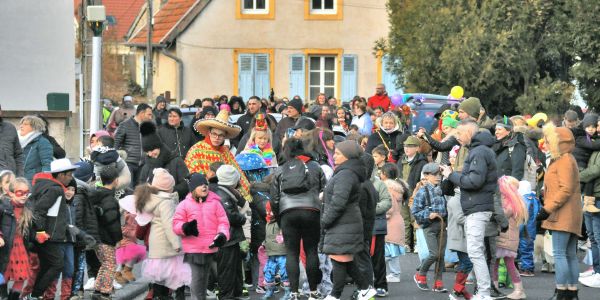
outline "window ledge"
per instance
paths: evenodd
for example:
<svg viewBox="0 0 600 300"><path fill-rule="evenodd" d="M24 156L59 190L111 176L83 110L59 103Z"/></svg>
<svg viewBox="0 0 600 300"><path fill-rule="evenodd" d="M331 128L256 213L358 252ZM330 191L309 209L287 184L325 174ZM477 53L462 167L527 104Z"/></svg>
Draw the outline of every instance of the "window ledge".
<svg viewBox="0 0 600 300"><path fill-rule="evenodd" d="M275 0L268 0L268 13L247 13L249 12L244 13L242 10L241 1L243 0L237 0L236 3L236 19L241 20L274 20L275 18Z"/></svg>
<svg viewBox="0 0 600 300"><path fill-rule="evenodd" d="M310 6L310 0L305 0L304 15L304 20L323 20L336 21L343 20L343 0L337 0L336 6L337 10L336 13L312 13Z"/></svg>

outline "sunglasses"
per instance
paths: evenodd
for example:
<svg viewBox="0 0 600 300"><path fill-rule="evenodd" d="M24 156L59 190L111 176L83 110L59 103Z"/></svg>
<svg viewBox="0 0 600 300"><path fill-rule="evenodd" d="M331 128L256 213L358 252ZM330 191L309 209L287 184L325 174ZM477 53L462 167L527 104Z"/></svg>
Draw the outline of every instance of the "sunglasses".
<svg viewBox="0 0 600 300"><path fill-rule="evenodd" d="M27 195L31 192L28 190L18 190L13 193L18 197L22 197Z"/></svg>

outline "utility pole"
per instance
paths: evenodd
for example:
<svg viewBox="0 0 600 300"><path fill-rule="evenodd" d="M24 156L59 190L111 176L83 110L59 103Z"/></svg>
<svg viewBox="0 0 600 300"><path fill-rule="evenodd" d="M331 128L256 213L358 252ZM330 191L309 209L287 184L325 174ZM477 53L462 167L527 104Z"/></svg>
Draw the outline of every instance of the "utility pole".
<svg viewBox="0 0 600 300"><path fill-rule="evenodd" d="M153 22L153 0L148 0L147 3L148 8L147 17L148 21L147 22L147 37L146 70L146 97L151 100L153 97L153 64L152 59L153 53L152 44Z"/></svg>
<svg viewBox="0 0 600 300"><path fill-rule="evenodd" d="M102 80L101 76L102 68L102 34L104 27L104 21L106 20L105 9L101 4L97 6L87 6L87 20L93 33L92 44L92 63L91 86L91 98L90 121L90 132L97 132L100 128L100 117L101 111L100 106L101 84Z"/></svg>

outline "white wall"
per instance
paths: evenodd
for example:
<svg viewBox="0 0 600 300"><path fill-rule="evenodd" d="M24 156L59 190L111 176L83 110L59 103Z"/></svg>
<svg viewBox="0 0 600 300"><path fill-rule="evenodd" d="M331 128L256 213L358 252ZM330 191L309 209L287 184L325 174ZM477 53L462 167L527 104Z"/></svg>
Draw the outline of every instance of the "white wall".
<svg viewBox="0 0 600 300"><path fill-rule="evenodd" d="M46 94L54 92L68 93L70 101L70 110L75 111L75 72L74 67L75 35L73 19L74 15L73 0L54 0L50 1L30 0L1 0L0 7L0 101L3 110L47 110Z"/></svg>

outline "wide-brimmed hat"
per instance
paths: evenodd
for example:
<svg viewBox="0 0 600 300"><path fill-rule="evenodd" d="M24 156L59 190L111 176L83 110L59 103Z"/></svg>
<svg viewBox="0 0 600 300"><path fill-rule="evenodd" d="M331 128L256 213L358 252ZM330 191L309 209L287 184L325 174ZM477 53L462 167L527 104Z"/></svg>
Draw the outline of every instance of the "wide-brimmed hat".
<svg viewBox="0 0 600 300"><path fill-rule="evenodd" d="M218 114L214 119L202 119L197 121L194 125L194 129L198 132L205 136L209 135L209 129L213 128L225 131L226 135L225 138L230 139L237 137L241 131L241 127L236 125L228 123L229 113L227 110L221 110Z"/></svg>
<svg viewBox="0 0 600 300"><path fill-rule="evenodd" d="M64 159L58 159L51 162L51 168L50 173L58 173L75 170L76 169L80 167L77 165L72 164L70 160L66 158L62 158Z"/></svg>

